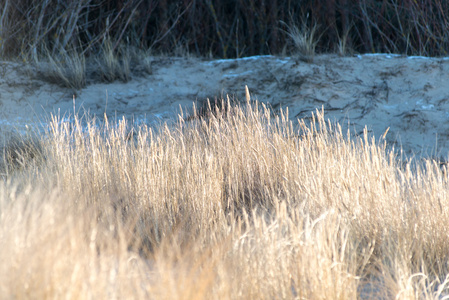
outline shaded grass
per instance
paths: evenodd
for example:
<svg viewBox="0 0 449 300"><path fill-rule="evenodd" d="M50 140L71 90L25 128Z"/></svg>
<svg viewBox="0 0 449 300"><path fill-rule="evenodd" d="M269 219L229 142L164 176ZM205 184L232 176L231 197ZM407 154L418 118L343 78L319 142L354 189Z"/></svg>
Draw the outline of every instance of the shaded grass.
<svg viewBox="0 0 449 300"><path fill-rule="evenodd" d="M38 76L46 81L60 86L77 90L84 88L87 83L87 79L86 58L77 51L72 49L70 52L65 51L53 56L48 50L45 59L37 63L36 66Z"/></svg>
<svg viewBox="0 0 449 300"><path fill-rule="evenodd" d="M17 133L8 137L6 143L0 147L2 161L0 161L0 178L6 179L19 173L19 177L23 175L21 171L25 171L38 168L42 164L45 159L41 141L36 134L27 133L26 135L21 135Z"/></svg>
<svg viewBox="0 0 449 300"><path fill-rule="evenodd" d="M70 51L62 51L55 56L48 51L38 62L33 63L36 74L40 78L57 85L75 90L79 90L85 87L88 83L97 82L113 82L119 80L123 82L128 82L135 75L139 76L151 74L152 70L151 66L152 58L149 51L140 50L134 47L121 45L116 49L112 49L112 42L107 38L98 54L86 58L79 50L73 49Z"/></svg>
<svg viewBox="0 0 449 300"><path fill-rule="evenodd" d="M287 34L293 43L295 49L293 52L293 54L303 61L311 63L316 53L316 48L320 38L317 33L318 29L318 25L314 24L310 29L306 22L307 21L303 21L300 27L294 24L288 25L285 24L287 28Z"/></svg>
<svg viewBox="0 0 449 300"><path fill-rule="evenodd" d="M288 109L275 116L262 103L250 103L249 92L246 106L226 105L226 114L212 113L187 121L180 116L175 126L164 125L155 129L143 126L135 129L134 138L128 139L129 127L124 119L115 126L106 119L101 125L93 119L84 128L77 117L72 124L54 118L46 138L42 138L42 148L47 158L39 167L29 166L28 172L35 172L36 176L12 180L0 186L0 237L4 245L0 251L0 294L6 298L90 298L247 299L348 299L365 298L434 299L448 294L447 286L449 241L445 228L449 225L448 178L434 161L426 161L412 169L409 163L402 164L393 153L385 151L385 144L370 138L367 133L355 138L342 133L339 125L326 121L318 110L310 123L300 120L295 124L288 120Z"/></svg>
<svg viewBox="0 0 449 300"><path fill-rule="evenodd" d="M338 52L341 56L356 53L398 53L408 55L445 56L449 45L448 26L449 5L447 1L375 0L277 1L266 3L255 0L201 1L173 1L109 0L55 1L5 0L0 5L0 58L5 59L18 59L34 65L40 78L76 90L83 88L91 79L111 82L116 80L129 81L135 73L151 72L151 59L148 54L160 54L227 58L267 54L285 54L296 56L303 61L312 62L315 53Z"/></svg>
<svg viewBox="0 0 449 300"><path fill-rule="evenodd" d="M0 57L5 58L17 58L34 61L48 49L53 56L62 50L77 49L84 55L96 54L104 45L106 37L111 38L114 51L122 44L171 55L182 54L228 58L267 54L282 54L290 39L288 30L281 23L301 24L301 20L307 20L309 30L317 25L315 37L323 37L315 42L320 52L346 51L347 44L357 53L387 52L410 55L443 56L447 55L449 39L447 34L449 5L445 0L359 0L355 1L337 0L315 1L311 0L295 1L288 0L267 2L255 0L204 1L152 0L145 1L127 0L92 0L72 1L50 0L43 1L19 0L4 0L0 5ZM298 30L303 35L303 28Z"/></svg>
<svg viewBox="0 0 449 300"><path fill-rule="evenodd" d="M124 82L128 82L130 78L130 56L127 50L121 49L118 51L114 50L111 40L106 38L100 51L100 58L97 59L101 79L107 82L112 82L118 79Z"/></svg>

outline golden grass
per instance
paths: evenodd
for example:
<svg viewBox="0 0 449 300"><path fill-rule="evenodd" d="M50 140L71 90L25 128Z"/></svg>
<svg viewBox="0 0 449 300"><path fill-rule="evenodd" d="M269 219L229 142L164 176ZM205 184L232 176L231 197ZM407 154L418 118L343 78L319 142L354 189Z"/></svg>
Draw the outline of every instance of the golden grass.
<svg viewBox="0 0 449 300"><path fill-rule="evenodd" d="M0 298L19 299L35 298L102 299L354 299L359 298L436 299L448 294L449 215L448 176L432 160L411 169L410 163L402 164L384 145L367 136L352 138L342 133L339 125L327 122L318 110L310 125L301 120L294 124L288 120L288 110L275 117L263 104L248 102L245 107L225 105L225 110L188 122L181 116L175 126L164 125L156 129L140 126L132 136L125 119L113 126L108 120L101 124L92 119L85 128L77 117L74 123L65 123L56 117L52 120L50 129L40 142L45 159L41 165L30 164L25 177L5 180L0 189Z"/></svg>

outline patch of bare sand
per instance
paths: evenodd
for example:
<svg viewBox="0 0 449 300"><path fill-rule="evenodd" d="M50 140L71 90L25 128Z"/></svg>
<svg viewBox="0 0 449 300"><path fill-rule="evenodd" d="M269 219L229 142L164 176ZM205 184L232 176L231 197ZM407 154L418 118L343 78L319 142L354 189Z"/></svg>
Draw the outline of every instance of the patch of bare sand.
<svg viewBox="0 0 449 300"><path fill-rule="evenodd" d="M153 74L134 78L127 83L117 82L108 84L96 83L76 92L47 83L32 75L33 71L22 65L10 62L0 62L0 123L3 138L12 127L20 129L27 124L39 124L50 113L71 114L75 111L85 111L102 117L104 113L111 117L125 116L137 122L144 122L151 125L175 119L180 107L190 110L193 102L220 97L227 94L244 101L245 85L249 87L254 99L270 104L274 110L288 107L290 119L310 117L312 111L324 107L326 117L339 122L345 129L349 126L352 133L362 134L364 126L378 139L390 127L386 139L388 144L398 149L402 147L406 154L411 155L436 157L446 160L449 150L449 60L443 59L417 57L413 58L389 55L366 55L351 57L341 57L334 55L316 56L313 63L306 63L287 57L262 56L227 60L210 60L195 58L153 58Z"/></svg>

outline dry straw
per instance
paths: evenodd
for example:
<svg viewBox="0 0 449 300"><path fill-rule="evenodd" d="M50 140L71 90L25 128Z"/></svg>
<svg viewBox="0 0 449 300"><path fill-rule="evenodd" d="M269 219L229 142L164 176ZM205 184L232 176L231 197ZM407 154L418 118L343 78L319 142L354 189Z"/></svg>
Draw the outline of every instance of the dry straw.
<svg viewBox="0 0 449 300"><path fill-rule="evenodd" d="M54 116L48 134L41 137L42 152L47 158L39 164L29 164L23 177L8 178L0 187L0 298L63 298L266 299L346 299L369 298L436 299L448 294L447 284L449 241L446 229L449 225L448 178L435 162L429 161L411 168L410 163L400 163L393 152L386 152L384 142L377 143L365 133L361 138L343 134L340 125L325 121L323 113L317 110L310 123L289 121L287 109L276 116L263 104L251 101L247 91L247 105L227 105L224 113L213 113L187 121L181 116L176 125L163 125L157 128L141 127L129 138L130 127L124 119L118 122L90 120L85 127L77 116L72 124Z"/></svg>

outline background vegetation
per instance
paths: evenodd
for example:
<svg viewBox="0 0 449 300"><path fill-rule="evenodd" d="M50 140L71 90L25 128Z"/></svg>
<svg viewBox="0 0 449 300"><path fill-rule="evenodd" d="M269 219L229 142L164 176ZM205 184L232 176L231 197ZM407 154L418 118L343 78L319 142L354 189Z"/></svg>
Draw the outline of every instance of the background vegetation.
<svg viewBox="0 0 449 300"><path fill-rule="evenodd" d="M315 28L318 39L317 50L321 52L335 52L344 43L355 52L391 52L412 55L425 55L432 56L447 55L449 40L449 2L441 0L350 0L304 0L300 1L282 0L269 1L263 0L228 0L224 1L202 0L83 0L79 1L49 0L5 0L0 3L0 57L38 58L39 54L50 52L53 56L62 52L75 50L79 53L88 54L98 53L107 41L111 42L112 50L116 51L122 43L144 49L151 49L156 53L197 55L229 58L254 55L283 53L290 42L289 27L298 26L300 31Z"/></svg>

